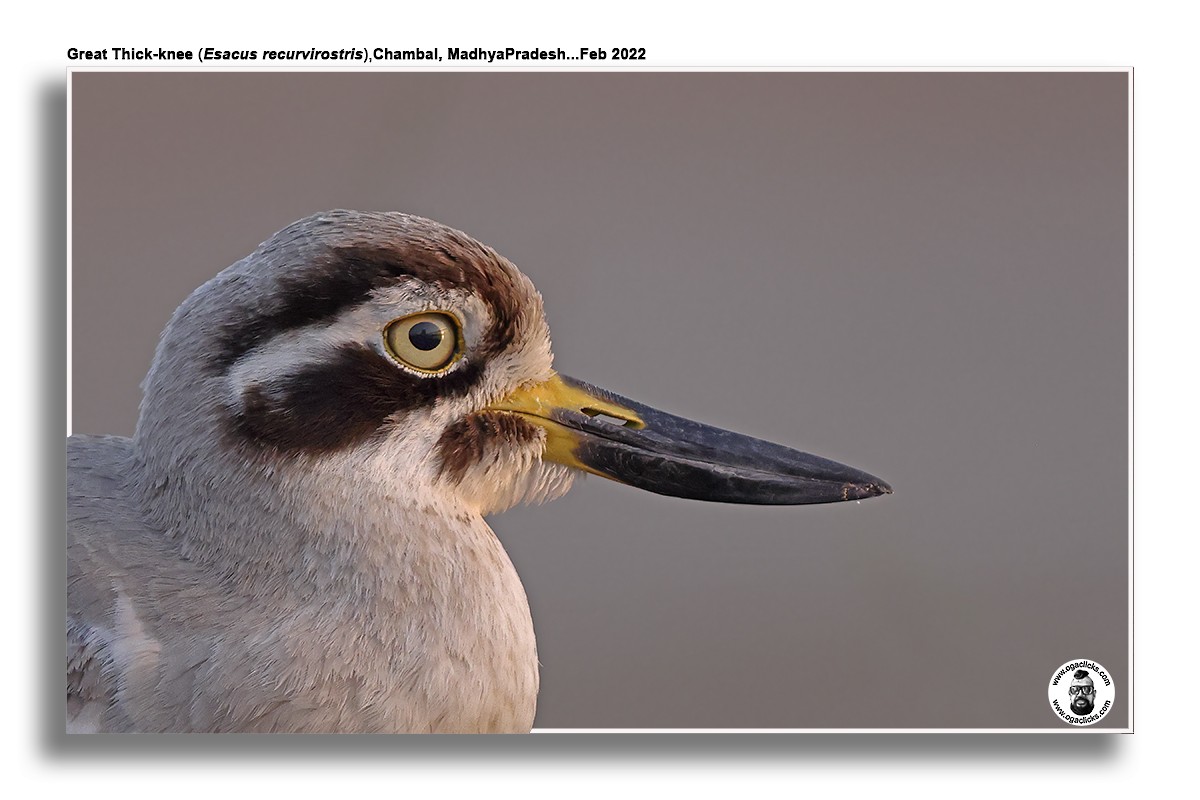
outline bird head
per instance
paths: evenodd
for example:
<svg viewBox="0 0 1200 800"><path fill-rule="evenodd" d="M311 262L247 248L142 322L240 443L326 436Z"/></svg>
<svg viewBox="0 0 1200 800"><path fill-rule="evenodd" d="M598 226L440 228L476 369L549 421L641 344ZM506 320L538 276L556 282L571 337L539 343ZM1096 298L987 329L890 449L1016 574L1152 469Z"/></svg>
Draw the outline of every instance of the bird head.
<svg viewBox="0 0 1200 800"><path fill-rule="evenodd" d="M457 230L407 214L333 211L297 221L197 290L180 306L164 332L146 386L134 447L164 487L201 492L260 476L289 487L298 502L352 501L366 487L383 500L439 506L443 513L488 514L522 501L557 497L581 470L664 494L728 502L796 504L851 500L891 492L886 482L842 464L668 414L556 373L540 294L506 258Z"/></svg>

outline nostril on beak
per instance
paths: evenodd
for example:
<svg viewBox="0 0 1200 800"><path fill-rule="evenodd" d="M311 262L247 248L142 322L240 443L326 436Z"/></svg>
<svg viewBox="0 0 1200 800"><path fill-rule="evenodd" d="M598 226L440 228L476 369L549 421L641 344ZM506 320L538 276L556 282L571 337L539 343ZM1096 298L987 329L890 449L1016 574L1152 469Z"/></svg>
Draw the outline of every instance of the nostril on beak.
<svg viewBox="0 0 1200 800"><path fill-rule="evenodd" d="M586 407L580 409L581 413L599 421L618 426L636 429L642 426L634 419L618 417L594 408Z"/></svg>

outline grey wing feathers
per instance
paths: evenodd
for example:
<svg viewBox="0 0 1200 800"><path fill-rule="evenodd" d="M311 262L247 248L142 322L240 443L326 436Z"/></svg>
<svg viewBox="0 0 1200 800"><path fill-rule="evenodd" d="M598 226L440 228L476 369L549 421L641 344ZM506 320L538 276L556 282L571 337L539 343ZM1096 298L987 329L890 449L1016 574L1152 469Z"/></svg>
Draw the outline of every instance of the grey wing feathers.
<svg viewBox="0 0 1200 800"><path fill-rule="evenodd" d="M137 661L137 648L143 649L153 640L130 641L129 632L138 630L137 615L132 612L132 595L121 591L134 581L122 562L128 563L125 547L148 534L135 509L129 507L121 478L131 454L131 441L118 437L75 437L68 439L67 524L67 618L66 623L67 711L68 731L117 730L129 729L129 721L119 700L124 679L121 662Z"/></svg>
<svg viewBox="0 0 1200 800"><path fill-rule="evenodd" d="M227 724L229 683L199 683L210 673L217 648L224 647L226 671L233 673L239 664L237 636L223 643L219 622L232 616L250 620L255 615L236 600L211 594L212 579L203 578L170 535L147 525L124 485L132 453L131 441L117 437L72 436L68 441L67 589L67 709L68 731L159 731L212 730Z"/></svg>

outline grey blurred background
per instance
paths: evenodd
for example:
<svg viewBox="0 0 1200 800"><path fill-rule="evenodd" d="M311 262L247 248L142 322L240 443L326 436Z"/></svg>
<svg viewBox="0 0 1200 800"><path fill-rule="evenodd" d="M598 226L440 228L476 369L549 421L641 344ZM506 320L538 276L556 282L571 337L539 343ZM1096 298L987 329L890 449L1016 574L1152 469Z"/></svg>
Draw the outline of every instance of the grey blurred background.
<svg viewBox="0 0 1200 800"><path fill-rule="evenodd" d="M559 370L655 406L850 463L891 481L897 494L856 504L789 508L721 506L664 498L591 477L549 506L516 509L492 520L526 583L537 629L543 683L536 726L543 728L954 728L1061 728L1046 700L1046 685L1057 666L1076 657L1103 662L1117 682L1116 706L1099 727L1128 726L1127 349L1127 73L73 73L72 78L73 432L130 434L158 334L174 307L193 289L293 219L327 208L394 209L429 216L484 240L523 268L544 294Z"/></svg>

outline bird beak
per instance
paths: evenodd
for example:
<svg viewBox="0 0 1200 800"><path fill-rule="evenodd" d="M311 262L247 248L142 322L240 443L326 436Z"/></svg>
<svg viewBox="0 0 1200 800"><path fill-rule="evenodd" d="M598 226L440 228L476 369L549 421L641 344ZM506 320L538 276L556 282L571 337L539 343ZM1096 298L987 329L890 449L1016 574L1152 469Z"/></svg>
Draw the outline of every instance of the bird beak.
<svg viewBox="0 0 1200 800"><path fill-rule="evenodd" d="M524 387L491 405L489 410L519 414L546 430L547 438L543 458L659 494L718 502L781 505L829 503L861 499L893 492L883 480L840 463L769 442L709 426L657 410L577 380L557 374L544 382Z"/></svg>

